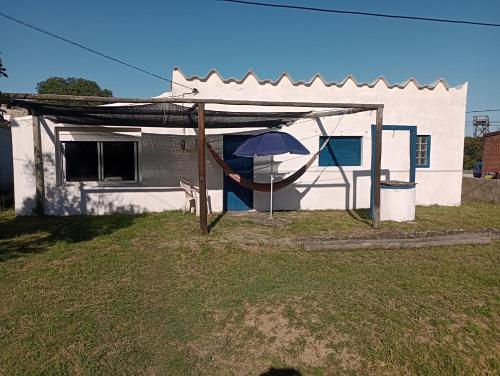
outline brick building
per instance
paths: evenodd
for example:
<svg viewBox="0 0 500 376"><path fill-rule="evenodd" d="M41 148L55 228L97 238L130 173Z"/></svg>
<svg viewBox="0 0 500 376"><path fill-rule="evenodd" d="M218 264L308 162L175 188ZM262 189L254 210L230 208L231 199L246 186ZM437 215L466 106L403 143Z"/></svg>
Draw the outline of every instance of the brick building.
<svg viewBox="0 0 500 376"><path fill-rule="evenodd" d="M500 172L500 131L496 131L491 133L485 134L483 138L484 143L483 152L483 160L482 171L483 173L492 172L496 174ZM499 178L498 174L496 178Z"/></svg>

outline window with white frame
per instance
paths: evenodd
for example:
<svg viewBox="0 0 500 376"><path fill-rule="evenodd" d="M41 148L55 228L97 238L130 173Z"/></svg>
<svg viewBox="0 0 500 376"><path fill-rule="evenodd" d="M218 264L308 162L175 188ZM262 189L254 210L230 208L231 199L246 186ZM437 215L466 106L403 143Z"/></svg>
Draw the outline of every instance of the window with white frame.
<svg viewBox="0 0 500 376"><path fill-rule="evenodd" d="M430 167L430 135L417 135L416 156L416 167Z"/></svg>
<svg viewBox="0 0 500 376"><path fill-rule="evenodd" d="M62 147L64 175L64 182L82 182L86 181L101 182L138 182L138 142L134 141L68 141L61 143Z"/></svg>

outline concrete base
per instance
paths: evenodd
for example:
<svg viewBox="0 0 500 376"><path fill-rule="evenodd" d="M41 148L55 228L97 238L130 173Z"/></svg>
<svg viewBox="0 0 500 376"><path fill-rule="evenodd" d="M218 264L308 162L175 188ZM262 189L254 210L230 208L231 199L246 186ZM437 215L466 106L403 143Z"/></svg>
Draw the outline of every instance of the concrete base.
<svg viewBox="0 0 500 376"><path fill-rule="evenodd" d="M399 221L397 222L411 221L415 220L415 211L416 191L415 187L408 188L408 187L401 188L391 187L386 188L382 187L381 192L381 204L380 213L381 221Z"/></svg>
<svg viewBox="0 0 500 376"><path fill-rule="evenodd" d="M358 239L318 240L304 241L302 244L303 249L307 251L328 251L339 250L362 249L393 249L416 248L438 246L489 244L493 241L500 239L500 233L498 229L491 229L487 230L481 230L430 236L424 233L421 234L415 233L416 237L410 237L392 238L390 234L385 234L387 238L372 239L368 238L364 239Z"/></svg>

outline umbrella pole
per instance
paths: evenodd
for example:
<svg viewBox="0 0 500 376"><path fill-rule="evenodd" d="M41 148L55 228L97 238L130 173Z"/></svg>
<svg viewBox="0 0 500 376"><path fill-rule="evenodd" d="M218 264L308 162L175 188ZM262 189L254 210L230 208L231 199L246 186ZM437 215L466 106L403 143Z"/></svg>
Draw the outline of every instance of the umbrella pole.
<svg viewBox="0 0 500 376"><path fill-rule="evenodd" d="M270 184L270 217L272 220L273 206L273 183L274 179L273 174L273 156L271 156L271 165Z"/></svg>

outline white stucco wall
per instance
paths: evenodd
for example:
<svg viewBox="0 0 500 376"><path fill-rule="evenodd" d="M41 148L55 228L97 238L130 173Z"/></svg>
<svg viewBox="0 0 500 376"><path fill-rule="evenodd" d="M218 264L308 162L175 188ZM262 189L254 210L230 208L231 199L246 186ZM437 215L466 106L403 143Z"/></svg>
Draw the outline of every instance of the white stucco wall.
<svg viewBox="0 0 500 376"><path fill-rule="evenodd" d="M72 125L56 124L44 118L41 123L46 198L45 203L45 213L49 215L104 214L120 212L153 212L182 209L185 196L179 185L180 178L197 182L197 159L195 147L195 137L182 129L134 128L126 128L127 132L116 132L116 128L102 127L99 131L94 127L76 127ZM140 146L139 161L139 169L141 176L141 183L137 185L106 185L89 182L83 183L61 183L58 179L58 168L60 161L56 151L57 141L78 141L109 140L128 140L139 141ZM15 190L15 209L17 215L31 215L34 208L35 186L33 167L34 161L31 116L14 119L12 128ZM209 157L207 163L207 176L209 193L214 211L222 211L222 178L218 166ZM217 150L222 147L221 136L213 136L209 139ZM182 151L180 143L182 139L186 141L186 148Z"/></svg>
<svg viewBox="0 0 500 376"><path fill-rule="evenodd" d="M198 89L199 97L208 98L291 101L365 103L384 103L384 125L411 125L417 127L417 133L431 136L431 160L429 168L416 168L417 205L459 205L461 198L461 186L467 83L452 89L443 79L431 85L423 86L412 79L400 85L390 86L383 77L370 84L359 84L350 76L340 84L326 83L318 74L309 83L295 82L285 74L273 82L259 80L257 76L250 71L242 80L224 79L216 71L212 71L205 77L187 77L177 68L173 73L173 81ZM322 118L320 124L314 120L301 120L289 127L282 129L300 139L311 152L318 151L318 137L323 134L350 136L362 136L362 165L357 167L319 167L317 162L295 185L275 194L275 209L327 209L368 208L370 199L371 135L370 125L375 123L375 113L365 113L344 116L339 123L339 117ZM382 168L385 178L407 180L409 176L409 132L399 132L383 131ZM279 173L285 175L299 168L308 158L285 155L274 158L283 161L278 167ZM269 204L265 193L254 192L254 205L259 210L267 210ZM183 87L173 85L173 95L179 95L187 90ZM256 173L255 179L267 179L268 171L264 170L261 174ZM267 109L278 111L295 109L274 107ZM223 108L216 104L207 109Z"/></svg>
<svg viewBox="0 0 500 376"><path fill-rule="evenodd" d="M117 133L115 128L108 128L106 133L96 132L95 128L75 127L44 120L42 126L42 146L44 157L46 200L46 213L54 215L75 214L99 214L115 212L138 212L180 209L184 202L184 193L179 187L179 180L183 178L197 183L197 170L194 130L146 128ZM200 98L295 101L384 103L384 124L417 126L419 134L431 135L431 168L417 169L417 204L460 205L466 95L467 85L448 89L442 81L433 88L419 88L412 80L403 88L389 88L383 79L371 86L360 86L351 78L338 85L324 83L319 76L308 84L295 84L285 75L277 82L261 82L251 73L241 81L224 81L214 71L206 77L188 79L178 70L174 70L172 80L198 89ZM301 120L283 130L295 136L313 153L319 149L319 135L362 136L362 165L354 167L319 167L317 161L296 183L274 195L274 210L368 208L370 201L371 126L375 121L375 113L366 112L357 114L313 120ZM63 184L58 179L56 146L59 139L106 138L132 138L140 143L139 170L142 177L141 184L134 186L100 186L96 184ZM32 213L34 198L33 153L31 117L15 119L12 127L15 185L16 213L26 215ZM384 131L382 160L383 178L407 180L409 175L409 133ZM221 211L223 203L223 173L207 152L207 183L213 211ZM280 176L285 176L301 167L310 156L276 156L274 170ZM269 178L269 158L255 158L254 180L267 182ZM242 132L236 129L208 130L210 141L222 156L222 133ZM247 108L232 106L207 105L207 109L277 111L297 109L271 107ZM269 195L254 191L254 209L269 210ZM187 89L174 85L172 95L181 95ZM179 146L182 139L187 143L185 151Z"/></svg>

